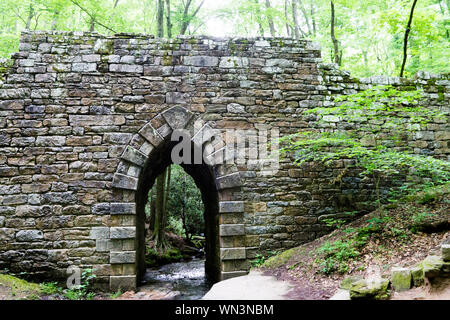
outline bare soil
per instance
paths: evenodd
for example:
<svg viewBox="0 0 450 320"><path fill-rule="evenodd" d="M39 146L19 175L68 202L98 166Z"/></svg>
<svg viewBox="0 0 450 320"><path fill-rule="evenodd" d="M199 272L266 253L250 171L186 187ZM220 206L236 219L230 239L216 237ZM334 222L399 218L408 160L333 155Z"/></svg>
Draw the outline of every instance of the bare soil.
<svg viewBox="0 0 450 320"><path fill-rule="evenodd" d="M368 220L380 216L380 211L375 211L352 222L326 236L309 243L297 247L289 260L280 267L272 268L262 267L265 275L271 275L281 280L289 281L295 285L297 289L290 293L288 298L302 300L320 300L329 299L338 289L342 280L348 276L357 276L366 277L373 273L377 273L388 277L392 266L411 266L421 261L428 255L438 253L441 243L450 236L449 228L450 208L447 200L432 204L422 205L415 203L402 205L384 212L390 218L384 226L383 231L372 235L364 246L359 249L360 255L356 260L348 262L349 270L345 274L333 273L328 275L319 272L320 268L316 260L322 256L316 250L327 241L346 240L352 236L342 231L348 228L360 228L368 225ZM436 286L416 289L412 292L394 294L393 299L449 299L450 281L445 281ZM428 218L418 224L412 217L418 212L426 212L430 214ZM411 232L412 225L428 232ZM402 235L398 237L398 230L403 230Z"/></svg>

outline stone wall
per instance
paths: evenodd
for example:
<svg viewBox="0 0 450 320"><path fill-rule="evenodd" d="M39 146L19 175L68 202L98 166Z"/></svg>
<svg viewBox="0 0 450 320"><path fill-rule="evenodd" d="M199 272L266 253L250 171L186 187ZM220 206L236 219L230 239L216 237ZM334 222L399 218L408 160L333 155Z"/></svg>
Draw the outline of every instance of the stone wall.
<svg viewBox="0 0 450 320"><path fill-rule="evenodd" d="M320 50L313 42L278 38L262 39L218 39L206 37L184 37L171 40L155 39L149 36L121 34L109 37L91 33L35 33L22 33L20 51L12 56L13 64L3 76L0 91L0 267L15 271L26 271L36 275L64 278L67 266L94 267L100 282L123 288L135 286L139 251L139 200L149 187L148 182L162 167L160 159L167 156L166 143L171 132L181 126L193 130L194 120L200 120L223 133L227 129L251 129L255 132L279 128L281 136L318 127L316 119L303 115L304 110L317 106L333 106L333 96L355 92L376 84L390 84L407 88L413 86L423 87L426 93L424 105L449 111L449 75L432 76L424 73L412 80L380 77L358 80L330 65L321 65ZM276 174L268 175L263 161L248 161L242 165L212 167L218 198L217 209L211 204L211 214L217 214L218 256L222 279L243 274L249 269L249 260L267 249L288 248L316 238L330 231L321 220L347 210L368 210L367 201L373 194L373 183L361 181L357 171L350 171L337 183L332 179L341 173L346 164L343 160L330 169L312 163L296 168L289 159L283 159ZM450 157L448 121L438 121L429 124L407 142L416 152L430 154L446 159ZM338 128L343 124L331 118L326 128ZM227 142L225 138L211 147L219 151Z"/></svg>

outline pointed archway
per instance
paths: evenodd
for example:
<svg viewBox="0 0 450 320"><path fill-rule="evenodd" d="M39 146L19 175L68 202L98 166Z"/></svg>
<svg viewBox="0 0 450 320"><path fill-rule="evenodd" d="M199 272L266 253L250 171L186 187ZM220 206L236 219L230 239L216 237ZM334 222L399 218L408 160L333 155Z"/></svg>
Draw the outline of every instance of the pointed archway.
<svg viewBox="0 0 450 320"><path fill-rule="evenodd" d="M246 254L244 216L244 204L242 200L240 175L236 166L227 162L227 147L218 130L213 129L212 125L195 118L191 112L180 106L176 106L165 111L153 118L132 138L123 153L113 179L114 196L117 202L111 204L110 253L110 261L112 272L110 279L111 290L135 288L140 277L145 270L144 261L145 249L144 242L144 208L147 194L159 174L172 162L171 153L178 141L172 141L172 133L183 129L190 134L192 146L207 151L206 163L196 164L181 164L185 171L192 176L201 193L205 207L205 218L207 245L206 249L207 259L205 270L210 279L217 281L246 274L249 268Z"/></svg>

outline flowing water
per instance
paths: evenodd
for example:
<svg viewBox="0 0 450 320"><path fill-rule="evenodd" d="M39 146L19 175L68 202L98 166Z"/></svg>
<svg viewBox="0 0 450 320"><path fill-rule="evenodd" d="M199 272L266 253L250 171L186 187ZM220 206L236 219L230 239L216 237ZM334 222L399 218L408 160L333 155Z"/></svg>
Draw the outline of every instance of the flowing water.
<svg viewBox="0 0 450 320"><path fill-rule="evenodd" d="M186 262L173 263L165 265L156 269L147 269L144 279L143 285L139 291L142 292L148 292L154 290L161 291L168 294L163 299L184 300L196 300L200 299L208 292L211 287L206 278L204 265L205 261L204 259L194 258L193 260Z"/></svg>

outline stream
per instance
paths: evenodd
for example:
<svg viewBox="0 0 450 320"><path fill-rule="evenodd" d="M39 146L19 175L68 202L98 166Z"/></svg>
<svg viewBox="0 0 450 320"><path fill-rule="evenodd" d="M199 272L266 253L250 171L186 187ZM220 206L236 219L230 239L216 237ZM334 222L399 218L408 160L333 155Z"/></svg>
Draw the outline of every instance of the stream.
<svg viewBox="0 0 450 320"><path fill-rule="evenodd" d="M172 300L199 300L208 292L211 286L209 285L205 275L205 259L195 258L190 261L167 264L156 269L148 269L144 277L142 286L139 288L139 292L150 292L155 291L165 293L163 299Z"/></svg>

